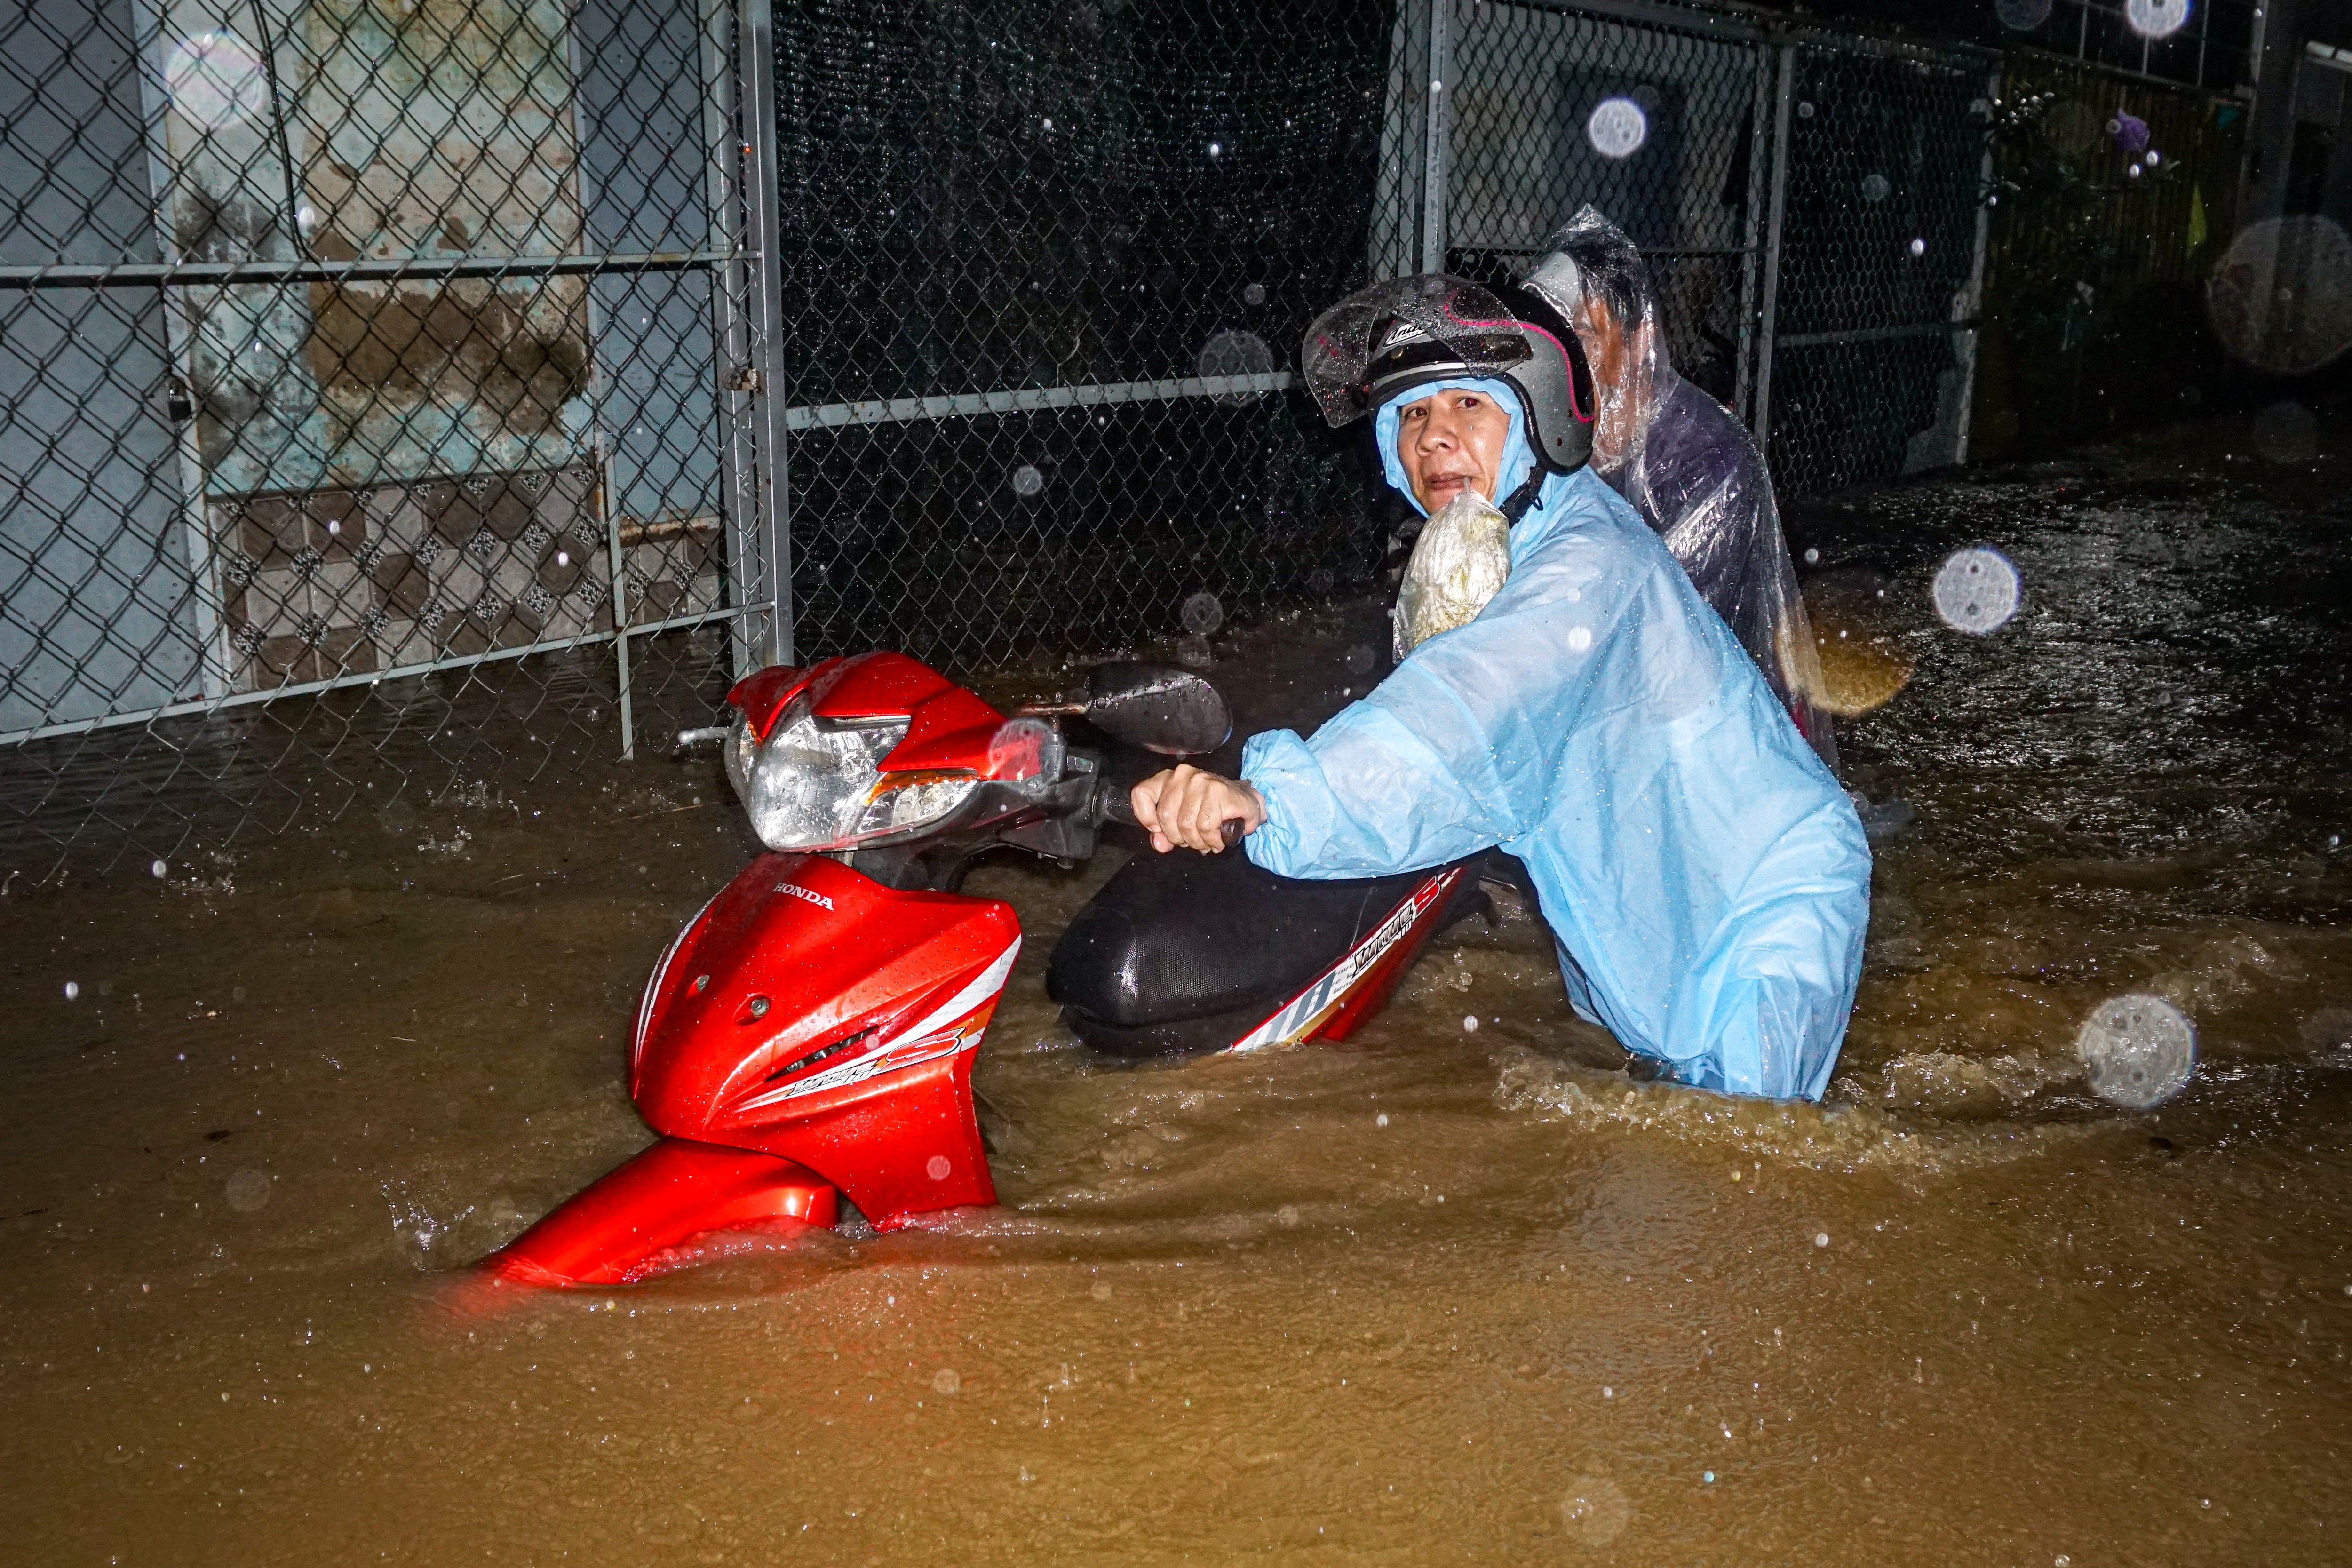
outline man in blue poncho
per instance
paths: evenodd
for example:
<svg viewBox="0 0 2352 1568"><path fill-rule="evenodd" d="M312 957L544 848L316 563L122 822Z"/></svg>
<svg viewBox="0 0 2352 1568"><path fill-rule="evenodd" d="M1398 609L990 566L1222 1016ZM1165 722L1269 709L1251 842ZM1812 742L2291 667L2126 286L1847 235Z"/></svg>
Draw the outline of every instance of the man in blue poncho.
<svg viewBox="0 0 2352 1568"><path fill-rule="evenodd" d="M1428 276L1373 286L1328 312L1310 328L1303 356L1308 384L1335 426L1371 414L1387 479L1427 514L1468 486L1495 502L1510 521L1508 581L1472 622L1421 643L1383 683L1305 739L1283 730L1247 742L1239 782L1182 766L1137 784L1130 803L1158 847L1217 851L1225 820L1242 819L1249 860L1287 879L1368 878L1443 864L1497 846L1524 861L1559 946L1571 1004L1635 1052L1662 1060L1681 1082L1740 1094L1818 1098L1831 1076L1853 1000L1867 916L1870 857L1856 813L1738 642L1641 516L1590 470L1593 397L1576 332L1539 295Z"/></svg>

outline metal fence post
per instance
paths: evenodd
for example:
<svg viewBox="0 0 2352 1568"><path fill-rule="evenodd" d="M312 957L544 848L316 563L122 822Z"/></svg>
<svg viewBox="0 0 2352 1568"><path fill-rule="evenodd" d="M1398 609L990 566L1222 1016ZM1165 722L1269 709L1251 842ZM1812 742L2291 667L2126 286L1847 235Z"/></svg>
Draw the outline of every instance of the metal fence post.
<svg viewBox="0 0 2352 1568"><path fill-rule="evenodd" d="M1968 462L1972 432L1973 399L1982 328L1984 283L1990 247L1990 210L1980 198L1977 208L1970 276L1963 293L1954 303L1955 320L1968 323L1963 331L1956 332L1956 350L1961 372L1957 420L1951 459L1956 465ZM1991 191L1996 171L1991 142L1989 134L1980 163L1979 189ZM2001 72L1997 68L1988 79L1986 97L1989 116L1992 111L1990 106L2001 99Z"/></svg>
<svg viewBox="0 0 2352 1568"><path fill-rule="evenodd" d="M1429 0L1430 15L1427 54L1430 79L1424 111L1424 161L1421 272L1439 273L1445 269L1446 222L1447 106L1444 98L1444 79L1449 54L1452 0Z"/></svg>
<svg viewBox="0 0 2352 1568"><path fill-rule="evenodd" d="M790 493L784 416L787 397L782 335L782 250L774 59L775 41L772 0L744 0L741 32L743 99L741 121L750 242L756 248L751 259L751 364L759 469L768 524L761 588L771 603L769 657L777 663L792 663L794 654Z"/></svg>
<svg viewBox="0 0 2352 1568"><path fill-rule="evenodd" d="M1743 416L1748 409L1757 367L1757 298L1759 282L1759 255L1762 231L1763 205L1759 200L1758 177L1765 167L1767 153L1767 108L1771 97L1773 53L1769 46L1759 45L1755 52L1755 79L1751 101L1747 189L1744 201L1740 301L1733 409Z"/></svg>
<svg viewBox="0 0 2352 1568"><path fill-rule="evenodd" d="M1759 452L1769 455L1770 405L1776 317L1781 267L1781 241L1786 202L1796 45L1784 43L1780 47L1780 80L1776 102L1771 184L1765 227L1765 271L1759 337L1756 397L1752 429Z"/></svg>

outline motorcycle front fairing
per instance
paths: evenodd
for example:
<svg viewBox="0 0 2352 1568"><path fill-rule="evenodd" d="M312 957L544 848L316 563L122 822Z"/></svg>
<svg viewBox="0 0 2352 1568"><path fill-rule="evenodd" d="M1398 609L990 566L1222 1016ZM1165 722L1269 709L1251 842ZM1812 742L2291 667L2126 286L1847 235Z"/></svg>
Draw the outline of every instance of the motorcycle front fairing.
<svg viewBox="0 0 2352 1568"><path fill-rule="evenodd" d="M995 1201L970 1095L971 1066L1020 947L1018 921L1002 900L889 889L826 856L764 854L688 924L650 980L630 1053L631 1097L662 1141L579 1194L499 1254L499 1271L530 1283L603 1283L651 1272L662 1253L705 1231L786 1220L831 1225L836 1188L881 1231L898 1227L916 1213Z"/></svg>

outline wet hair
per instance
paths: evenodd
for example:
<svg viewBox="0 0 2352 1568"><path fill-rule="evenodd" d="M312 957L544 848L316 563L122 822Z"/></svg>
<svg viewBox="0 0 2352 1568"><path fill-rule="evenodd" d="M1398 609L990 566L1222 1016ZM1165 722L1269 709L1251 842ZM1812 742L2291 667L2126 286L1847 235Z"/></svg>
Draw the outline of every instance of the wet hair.
<svg viewBox="0 0 2352 1568"><path fill-rule="evenodd" d="M1563 252L1575 264L1583 290L1605 302L1619 326L1628 331L1639 324L1653 306L1654 298L1648 268L1638 248L1629 236L1589 204L1574 217L1553 232L1544 242L1544 250Z"/></svg>

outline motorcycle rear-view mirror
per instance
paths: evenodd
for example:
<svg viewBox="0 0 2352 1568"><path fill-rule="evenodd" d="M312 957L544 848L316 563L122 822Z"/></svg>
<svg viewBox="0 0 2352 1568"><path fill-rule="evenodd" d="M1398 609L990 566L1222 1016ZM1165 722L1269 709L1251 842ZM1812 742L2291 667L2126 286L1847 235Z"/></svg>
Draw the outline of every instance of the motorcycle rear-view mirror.
<svg viewBox="0 0 2352 1568"><path fill-rule="evenodd" d="M1232 730L1230 712L1220 692L1202 676L1173 666L1139 661L1117 661L1093 667L1075 710L1115 740L1163 754L1181 756L1210 752L1224 743Z"/></svg>

